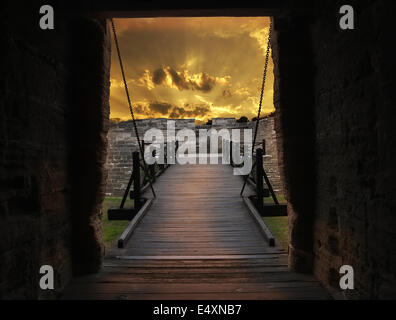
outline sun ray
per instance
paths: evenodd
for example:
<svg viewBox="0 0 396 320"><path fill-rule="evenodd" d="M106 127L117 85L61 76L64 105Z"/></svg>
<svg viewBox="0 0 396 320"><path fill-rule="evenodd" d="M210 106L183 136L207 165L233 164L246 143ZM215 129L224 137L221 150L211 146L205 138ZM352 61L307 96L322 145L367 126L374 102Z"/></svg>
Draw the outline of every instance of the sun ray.
<svg viewBox="0 0 396 320"><path fill-rule="evenodd" d="M269 21L268 17L252 18L213 17L203 18L184 18L114 19L120 31L119 40L126 67L129 88L138 118L167 117L173 115L193 117L201 121L215 117L230 116L238 118L244 116L251 118L256 114L262 70L264 65L264 55L268 33ZM111 118L129 119L129 112L125 102L125 94L116 55L112 54L110 101ZM262 109L267 113L273 111L273 66L271 58ZM165 106L159 111L153 106Z"/></svg>

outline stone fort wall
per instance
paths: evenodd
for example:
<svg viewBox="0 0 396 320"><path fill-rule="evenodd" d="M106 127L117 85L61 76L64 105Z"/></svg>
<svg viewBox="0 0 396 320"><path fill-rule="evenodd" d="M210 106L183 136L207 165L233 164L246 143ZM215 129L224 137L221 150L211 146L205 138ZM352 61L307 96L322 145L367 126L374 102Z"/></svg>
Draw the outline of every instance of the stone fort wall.
<svg viewBox="0 0 396 320"><path fill-rule="evenodd" d="M134 128L132 121L125 121L112 125L108 133L108 148L106 166L108 175L106 189L106 196L122 196L126 188L132 169L132 152L138 150L138 146ZM274 128L274 117L268 117L260 120L259 125L259 130L257 136L257 142L266 141L266 154L263 160L264 167L272 184L276 192L283 193L283 188L279 173L278 162L278 156L276 138L276 134ZM239 123L233 118L212 118L212 125L205 125L195 126L195 119L175 119L175 131L185 128L196 130L203 129L215 129L219 130L223 128L231 129L238 128L255 128L255 122ZM148 129L153 128L160 129L166 138L167 118L160 118L158 119L142 119L136 121L137 126L140 139L143 139L144 134Z"/></svg>
<svg viewBox="0 0 396 320"><path fill-rule="evenodd" d="M108 140L108 148L106 164L107 174L106 196L122 196L126 188L132 169L132 152L138 151L138 145L136 136L134 126L132 121L124 121L111 126L107 136ZM167 120L166 118L160 118L158 119L148 119L136 120L136 123L140 139L143 139L145 133L148 129L155 128L160 129L164 134L164 138L166 138ZM195 128L194 119L177 119L175 122L175 131L185 128L193 129Z"/></svg>

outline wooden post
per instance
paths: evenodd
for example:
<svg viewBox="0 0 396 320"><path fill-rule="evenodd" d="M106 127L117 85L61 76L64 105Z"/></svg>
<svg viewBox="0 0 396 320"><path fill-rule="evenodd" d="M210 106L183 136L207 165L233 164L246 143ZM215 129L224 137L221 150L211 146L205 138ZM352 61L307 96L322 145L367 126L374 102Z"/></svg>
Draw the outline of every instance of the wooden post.
<svg viewBox="0 0 396 320"><path fill-rule="evenodd" d="M168 163L167 162L167 154L168 156L167 150L168 146L166 141L163 146L164 148L164 161L165 167L166 167Z"/></svg>
<svg viewBox="0 0 396 320"><path fill-rule="evenodd" d="M175 164L177 164L177 151L179 147L179 141L177 140L176 139L174 143L175 147L174 150L174 154Z"/></svg>
<svg viewBox="0 0 396 320"><path fill-rule="evenodd" d="M142 204L141 198L141 194L140 173L140 153L139 151L135 151L134 153L133 151L133 184L134 188L133 193L134 197L134 201L135 211L139 210Z"/></svg>
<svg viewBox="0 0 396 320"><path fill-rule="evenodd" d="M131 175L128 182L127 187L125 191L119 208L122 209L123 209L125 203L133 181L134 177L134 172L132 171Z"/></svg>
<svg viewBox="0 0 396 320"><path fill-rule="evenodd" d="M266 155L266 142L264 138L262 141L262 143L263 155Z"/></svg>
<svg viewBox="0 0 396 320"><path fill-rule="evenodd" d="M263 211L263 199L264 195L263 180L263 149L259 148L256 151L256 183L257 203L257 208L260 213L264 212Z"/></svg>

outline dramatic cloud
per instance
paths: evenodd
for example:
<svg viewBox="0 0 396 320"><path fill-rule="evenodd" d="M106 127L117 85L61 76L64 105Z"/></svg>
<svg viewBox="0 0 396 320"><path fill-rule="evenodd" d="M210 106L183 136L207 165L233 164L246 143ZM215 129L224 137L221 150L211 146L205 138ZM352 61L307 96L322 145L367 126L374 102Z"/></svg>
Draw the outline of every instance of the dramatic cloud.
<svg viewBox="0 0 396 320"><path fill-rule="evenodd" d="M208 92L212 89L216 82L216 79L210 76L206 73L202 73L200 76L199 82L192 82L193 87L197 90L203 91L204 92Z"/></svg>
<svg viewBox="0 0 396 320"><path fill-rule="evenodd" d="M153 72L152 79L153 83L157 85L162 84L165 80L167 76L166 72L161 68L159 68Z"/></svg>
<svg viewBox="0 0 396 320"><path fill-rule="evenodd" d="M221 77L215 77L211 76L207 73L203 72L204 73L190 75L188 70L177 71L172 68L168 66L164 68L159 68L155 70L151 73L149 70L145 70L139 81L142 85L146 86L150 90L157 86L161 85L173 88L177 88L179 90L196 90L201 91L206 93L212 90L216 84L225 84L230 78L229 76Z"/></svg>
<svg viewBox="0 0 396 320"><path fill-rule="evenodd" d="M157 113L164 115L168 114L169 111L172 107L172 105L168 103L162 102L151 102L149 105L150 110Z"/></svg>
<svg viewBox="0 0 396 320"><path fill-rule="evenodd" d="M258 107L269 25L269 18L259 18L247 17L241 18L221 17L211 18L165 18L115 19L129 90L136 115L140 118L170 117L177 118L194 118L202 123L213 117L237 117L246 116L251 119L256 116ZM117 56L113 46L112 55L110 99L111 117L125 119L130 117ZM270 60L263 100L263 114L273 112L273 66L271 58Z"/></svg>
<svg viewBox="0 0 396 320"><path fill-rule="evenodd" d="M172 84L178 88L179 90L188 89L190 88L190 86L187 79L186 78L185 74L181 73L179 73L171 68L170 67L166 68L166 69L171 78L172 82Z"/></svg>
<svg viewBox="0 0 396 320"><path fill-rule="evenodd" d="M154 118L166 117L174 119L185 118L191 118L204 119L211 110L210 106L203 104L185 104L181 106L173 105L169 103L165 102L149 102L143 101L138 103L133 106L133 110L136 118L140 119L149 117Z"/></svg>

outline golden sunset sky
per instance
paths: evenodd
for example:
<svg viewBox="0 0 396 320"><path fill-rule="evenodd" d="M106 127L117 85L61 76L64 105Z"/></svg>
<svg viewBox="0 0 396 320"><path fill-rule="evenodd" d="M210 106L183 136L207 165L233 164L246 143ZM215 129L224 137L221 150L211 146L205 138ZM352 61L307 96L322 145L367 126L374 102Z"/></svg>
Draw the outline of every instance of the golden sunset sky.
<svg viewBox="0 0 396 320"><path fill-rule="evenodd" d="M246 116L250 119L257 115L270 19L266 17L254 18L211 17L209 18L160 18L114 19L130 94L136 118L195 118L198 123L205 122L213 117L239 117ZM115 45L112 38L111 86L110 95L111 118L118 118L129 121L130 116ZM273 63L270 57L262 109L262 115L273 112Z"/></svg>

